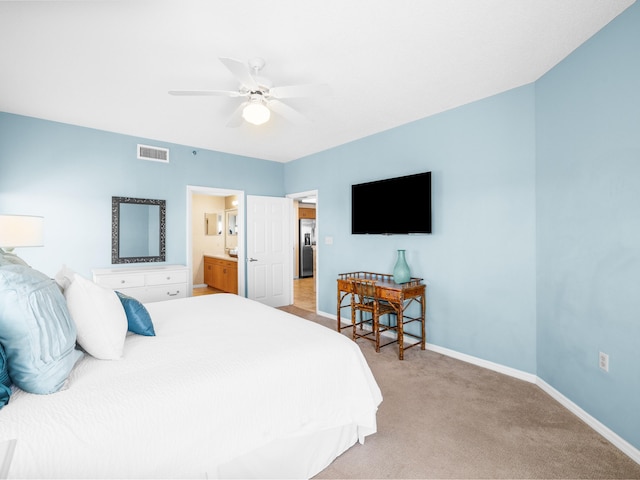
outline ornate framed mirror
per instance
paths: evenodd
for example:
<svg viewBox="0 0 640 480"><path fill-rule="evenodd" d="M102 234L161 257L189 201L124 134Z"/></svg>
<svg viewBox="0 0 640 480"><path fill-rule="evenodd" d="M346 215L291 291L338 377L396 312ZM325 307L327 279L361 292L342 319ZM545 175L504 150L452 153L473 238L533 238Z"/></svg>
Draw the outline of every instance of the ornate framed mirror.
<svg viewBox="0 0 640 480"><path fill-rule="evenodd" d="M166 200L145 199L125 197L112 197L112 264L155 262L164 262L166 257Z"/></svg>

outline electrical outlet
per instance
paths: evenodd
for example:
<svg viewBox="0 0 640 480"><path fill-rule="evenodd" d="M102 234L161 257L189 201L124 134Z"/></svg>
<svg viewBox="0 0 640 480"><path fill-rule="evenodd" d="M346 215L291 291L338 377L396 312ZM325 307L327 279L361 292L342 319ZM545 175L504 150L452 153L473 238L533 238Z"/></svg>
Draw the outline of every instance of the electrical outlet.
<svg viewBox="0 0 640 480"><path fill-rule="evenodd" d="M599 365L600 369L606 372L610 371L609 370L609 358L608 354L601 352L599 352Z"/></svg>

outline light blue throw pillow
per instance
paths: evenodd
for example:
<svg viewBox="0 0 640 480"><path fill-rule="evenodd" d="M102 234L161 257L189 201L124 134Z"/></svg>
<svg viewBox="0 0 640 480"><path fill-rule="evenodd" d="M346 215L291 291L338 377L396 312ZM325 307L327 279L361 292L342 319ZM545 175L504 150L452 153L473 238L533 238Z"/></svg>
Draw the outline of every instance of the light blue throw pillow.
<svg viewBox="0 0 640 480"><path fill-rule="evenodd" d="M4 251L0 247L0 266L12 265L16 265L30 266L26 262L16 255L12 253Z"/></svg>
<svg viewBox="0 0 640 480"><path fill-rule="evenodd" d="M1 343L0 345L0 384L10 387L12 382L9 376L8 369L6 354Z"/></svg>
<svg viewBox="0 0 640 480"><path fill-rule="evenodd" d="M4 347L8 363L9 376L15 385L29 393L44 394L54 393L62 388L76 362L82 357L82 353L75 349L76 337L76 328L69 314L64 297L54 280L32 268L21 265L0 266L0 342Z"/></svg>
<svg viewBox="0 0 640 480"><path fill-rule="evenodd" d="M134 298L126 295L120 292L116 291L125 311L128 324L128 330L139 335L150 336L155 336L154 327L150 316L147 310L141 302Z"/></svg>
<svg viewBox="0 0 640 480"><path fill-rule="evenodd" d="M11 385L11 380L8 373L7 359L3 348L0 343L0 409L9 402L11 391L10 387Z"/></svg>

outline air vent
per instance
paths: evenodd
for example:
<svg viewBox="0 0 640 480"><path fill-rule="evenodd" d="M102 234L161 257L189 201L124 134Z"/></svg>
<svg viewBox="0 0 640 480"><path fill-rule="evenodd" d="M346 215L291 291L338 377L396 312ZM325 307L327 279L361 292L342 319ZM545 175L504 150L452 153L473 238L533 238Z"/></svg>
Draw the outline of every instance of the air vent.
<svg viewBox="0 0 640 480"><path fill-rule="evenodd" d="M169 150L164 148L150 146L139 144L137 146L137 159L161 162L165 163L169 163Z"/></svg>

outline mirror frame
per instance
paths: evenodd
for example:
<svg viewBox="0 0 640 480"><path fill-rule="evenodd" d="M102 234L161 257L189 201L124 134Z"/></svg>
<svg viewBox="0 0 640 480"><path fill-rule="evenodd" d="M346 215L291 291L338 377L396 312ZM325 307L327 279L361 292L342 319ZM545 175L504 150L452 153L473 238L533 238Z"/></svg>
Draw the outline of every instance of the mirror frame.
<svg viewBox="0 0 640 480"><path fill-rule="evenodd" d="M166 200L161 200L145 199L126 197L112 197L112 264L140 263L149 262L164 262L166 257ZM156 205L159 206L160 223L159 226L159 256L121 257L119 245L120 231L120 204Z"/></svg>

